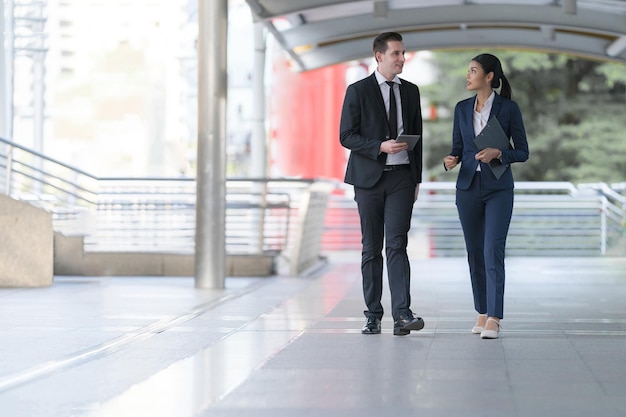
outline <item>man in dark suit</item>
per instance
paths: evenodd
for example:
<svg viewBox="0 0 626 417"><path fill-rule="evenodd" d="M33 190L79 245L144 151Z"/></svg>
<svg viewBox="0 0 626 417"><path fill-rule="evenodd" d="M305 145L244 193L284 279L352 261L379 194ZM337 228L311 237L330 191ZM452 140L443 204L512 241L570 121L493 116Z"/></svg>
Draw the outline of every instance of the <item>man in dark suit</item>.
<svg viewBox="0 0 626 417"><path fill-rule="evenodd" d="M418 194L422 173L422 140L412 150L408 150L408 144L395 141L399 134L422 135L422 123L419 90L416 85L398 77L402 71L405 60L405 50L401 35L394 32L386 32L377 36L373 43L373 51L378 67L370 76L348 86L343 105L340 124L340 142L350 153L344 182L353 185L360 218L362 237L362 258L361 262L366 322L362 330L363 334L377 334L381 332L381 321L384 312L381 302L383 287L383 260L382 251L384 242L395 335L407 335L412 330L421 330L425 322L411 312L410 279L410 266L406 250L413 206Z"/></svg>

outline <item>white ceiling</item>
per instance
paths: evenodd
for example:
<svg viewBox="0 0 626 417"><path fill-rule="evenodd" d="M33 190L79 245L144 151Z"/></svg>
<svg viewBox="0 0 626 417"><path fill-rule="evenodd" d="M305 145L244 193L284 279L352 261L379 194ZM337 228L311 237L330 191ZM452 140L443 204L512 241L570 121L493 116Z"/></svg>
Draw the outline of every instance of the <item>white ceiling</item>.
<svg viewBox="0 0 626 417"><path fill-rule="evenodd" d="M338 63L372 56L372 40L380 32L392 30L402 33L407 51L488 47L515 48L567 53L594 59L609 60L626 63L626 0L536 0L514 1L478 0L389 0L385 1L363 0L246 0L256 22L263 22L276 39L289 54L299 70L308 70Z"/></svg>

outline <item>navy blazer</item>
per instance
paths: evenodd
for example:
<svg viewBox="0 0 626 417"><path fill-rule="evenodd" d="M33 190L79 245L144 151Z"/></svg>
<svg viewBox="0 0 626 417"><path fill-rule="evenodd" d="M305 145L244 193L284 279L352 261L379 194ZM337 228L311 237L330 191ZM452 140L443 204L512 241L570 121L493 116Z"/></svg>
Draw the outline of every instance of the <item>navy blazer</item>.
<svg viewBox="0 0 626 417"><path fill-rule="evenodd" d="M340 143L350 151L344 179L346 183L363 188L369 188L375 185L381 178L388 154L380 152L380 146L389 136L387 113L381 91L374 73L348 86L343 104L340 122ZM416 85L402 78L399 87L402 110L402 118L405 134L417 134L422 135L422 122L419 90ZM422 181L422 140L416 145L412 151L408 151L413 180L416 184Z"/></svg>
<svg viewBox="0 0 626 417"><path fill-rule="evenodd" d="M529 156L529 150L521 112L516 102L505 98L496 93L494 99L489 119L496 116L504 131L513 142L508 149L502 149L502 163L507 165L507 169L499 179L495 177L488 165L475 159L475 155L480 151L474 143L475 137L473 123L473 113L476 96L458 102L455 108L452 141L452 150L449 155L459 156L461 165L456 184L457 189L464 190L468 189L476 172L478 163L481 163L482 180L481 184L483 188L496 190L514 187L513 176L511 171L510 164L516 162L525 162Z"/></svg>

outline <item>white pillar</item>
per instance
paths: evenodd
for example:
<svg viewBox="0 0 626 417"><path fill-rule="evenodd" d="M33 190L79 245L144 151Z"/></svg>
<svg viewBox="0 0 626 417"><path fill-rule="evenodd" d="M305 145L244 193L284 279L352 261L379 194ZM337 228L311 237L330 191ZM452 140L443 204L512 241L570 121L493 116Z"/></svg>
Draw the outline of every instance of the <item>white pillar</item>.
<svg viewBox="0 0 626 417"><path fill-rule="evenodd" d="M228 0L199 0L198 67L198 126L196 227L195 270L195 288L224 288L226 255L225 244L226 153L226 107L227 85L227 54Z"/></svg>
<svg viewBox="0 0 626 417"><path fill-rule="evenodd" d="M2 13L0 25L2 25L2 51L2 59L0 65L3 74L0 74L0 89L3 93L0 97L0 107L4 107L0 116L0 133L9 140L13 140L13 119L14 115L13 94L13 73L14 51L14 37L13 22L14 4L13 0L0 0L0 9Z"/></svg>
<svg viewBox="0 0 626 417"><path fill-rule="evenodd" d="M249 175L254 178L262 178L267 177L267 151L266 130L265 122L266 118L266 111L265 76L266 54L266 35L265 28L262 22L254 23L254 69L252 75L253 107L253 120L251 144L251 163Z"/></svg>

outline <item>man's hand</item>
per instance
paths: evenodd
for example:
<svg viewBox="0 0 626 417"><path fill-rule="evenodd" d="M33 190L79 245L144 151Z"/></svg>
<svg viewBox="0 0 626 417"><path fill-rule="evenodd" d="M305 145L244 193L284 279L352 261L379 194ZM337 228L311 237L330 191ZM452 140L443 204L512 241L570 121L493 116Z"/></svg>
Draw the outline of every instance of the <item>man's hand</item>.
<svg viewBox="0 0 626 417"><path fill-rule="evenodd" d="M408 149L408 144L405 142L398 142L394 139L390 139L381 143L380 148L380 153L395 154Z"/></svg>

